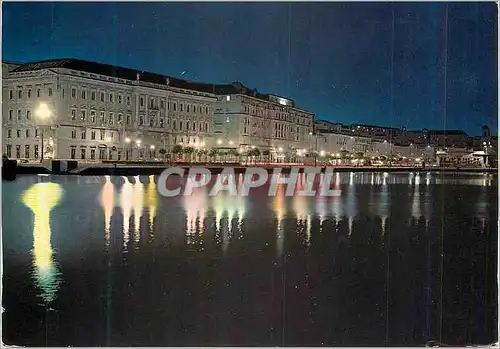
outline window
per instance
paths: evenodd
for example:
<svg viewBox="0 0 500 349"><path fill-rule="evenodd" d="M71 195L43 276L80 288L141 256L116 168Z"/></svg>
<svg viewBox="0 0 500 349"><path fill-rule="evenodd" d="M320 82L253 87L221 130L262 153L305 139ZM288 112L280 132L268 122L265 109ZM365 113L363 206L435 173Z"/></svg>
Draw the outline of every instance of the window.
<svg viewBox="0 0 500 349"><path fill-rule="evenodd" d="M154 100L152 97L150 100L150 108L154 108Z"/></svg>
<svg viewBox="0 0 500 349"><path fill-rule="evenodd" d="M130 96L127 96L127 105L130 105L131 103Z"/></svg>
<svg viewBox="0 0 500 349"><path fill-rule="evenodd" d="M29 138L30 136L30 131L28 128L25 133L26 134L26 138Z"/></svg>
<svg viewBox="0 0 500 349"><path fill-rule="evenodd" d="M95 160L95 148L91 148L90 152L90 156L91 160Z"/></svg>
<svg viewBox="0 0 500 349"><path fill-rule="evenodd" d="M86 89L82 89L81 93L81 97L84 101L86 98Z"/></svg>
<svg viewBox="0 0 500 349"><path fill-rule="evenodd" d="M35 132L35 137L39 138L38 137L39 135L38 134L38 130L36 127Z"/></svg>
<svg viewBox="0 0 500 349"><path fill-rule="evenodd" d="M121 104L122 102L122 96L120 93L118 96L118 103Z"/></svg>
<svg viewBox="0 0 500 349"><path fill-rule="evenodd" d="M104 92L101 92L100 94L100 98L101 102L104 102L105 97Z"/></svg>
<svg viewBox="0 0 500 349"><path fill-rule="evenodd" d="M86 139L86 132L84 129L81 133L81 139L84 140Z"/></svg>
<svg viewBox="0 0 500 349"><path fill-rule="evenodd" d="M76 88L72 88L71 93L72 98L76 98Z"/></svg>
<svg viewBox="0 0 500 349"><path fill-rule="evenodd" d="M189 114L190 110L190 105L187 105L187 111Z"/></svg>
<svg viewBox="0 0 500 349"><path fill-rule="evenodd" d="M93 109L90 113L90 119L91 123L95 123L96 119L96 113Z"/></svg>
<svg viewBox="0 0 500 349"><path fill-rule="evenodd" d="M22 114L21 110L18 110L17 116L17 120L20 121L21 121L21 114Z"/></svg>
<svg viewBox="0 0 500 349"><path fill-rule="evenodd" d="M105 149L99 149L99 157L100 159L104 159L106 158L105 155Z"/></svg>
<svg viewBox="0 0 500 349"><path fill-rule="evenodd" d="M150 127L154 127L155 119L154 117L150 117Z"/></svg>
<svg viewBox="0 0 500 349"><path fill-rule="evenodd" d="M208 114L208 107L205 107L206 111L206 114Z"/></svg>
<svg viewBox="0 0 500 349"><path fill-rule="evenodd" d="M13 110L9 110L9 121L12 121L13 119Z"/></svg>
<svg viewBox="0 0 500 349"><path fill-rule="evenodd" d="M180 110L182 113L183 109L183 105L181 102L180 106Z"/></svg>
<svg viewBox="0 0 500 349"><path fill-rule="evenodd" d="M162 128L164 127L164 118L160 118L159 127Z"/></svg>
<svg viewBox="0 0 500 349"><path fill-rule="evenodd" d="M208 132L208 123L205 123L205 132Z"/></svg>
<svg viewBox="0 0 500 349"><path fill-rule="evenodd" d="M21 156L21 147L20 145L16 145L16 158L20 158Z"/></svg>
<svg viewBox="0 0 500 349"><path fill-rule="evenodd" d="M27 93L27 97L30 98L31 98L31 94L32 90L30 89L28 89Z"/></svg>
<svg viewBox="0 0 500 349"><path fill-rule="evenodd" d="M34 145L34 158L37 159L38 159L39 153L38 148L39 150L38 145Z"/></svg>
<svg viewBox="0 0 500 349"><path fill-rule="evenodd" d="M22 99L22 90L19 90L18 93L18 99Z"/></svg>
<svg viewBox="0 0 500 349"><path fill-rule="evenodd" d="M30 156L30 147L29 145L25 145L25 158L29 158Z"/></svg>
<svg viewBox="0 0 500 349"><path fill-rule="evenodd" d="M109 123L111 126L114 122L114 113L110 112L109 114L109 118L108 121L109 119Z"/></svg>
<svg viewBox="0 0 500 349"><path fill-rule="evenodd" d="M141 115L139 117L139 126L142 126L144 123L144 117L145 116Z"/></svg>
<svg viewBox="0 0 500 349"><path fill-rule="evenodd" d="M13 92L11 89L9 92L9 99L12 100L13 98Z"/></svg>
<svg viewBox="0 0 500 349"><path fill-rule="evenodd" d="M228 96L226 96L226 100L228 103L231 99L231 98L228 94Z"/></svg>
<svg viewBox="0 0 500 349"><path fill-rule="evenodd" d="M72 130L71 134L71 138L74 139L76 139L76 130Z"/></svg>
<svg viewBox="0 0 500 349"><path fill-rule="evenodd" d="M81 148L81 159L85 159L86 157L86 150L85 148Z"/></svg>
<svg viewBox="0 0 500 349"><path fill-rule="evenodd" d="M76 148L72 147L70 151L71 155L70 154L71 159L75 159L76 155Z"/></svg>
<svg viewBox="0 0 500 349"><path fill-rule="evenodd" d="M182 130L183 128L183 123L181 120L179 123L179 130Z"/></svg>
<svg viewBox="0 0 500 349"><path fill-rule="evenodd" d="M176 111L177 109L177 105L175 102L173 105L173 110Z"/></svg>
<svg viewBox="0 0 500 349"><path fill-rule="evenodd" d="M74 120L72 121L76 120L76 109L72 109L71 112L71 120Z"/></svg>
<svg viewBox="0 0 500 349"><path fill-rule="evenodd" d="M177 124L176 120L173 120L173 130L176 130Z"/></svg>
<svg viewBox="0 0 500 349"><path fill-rule="evenodd" d="M140 106L143 107L144 105L144 98L142 97L140 97Z"/></svg>
<svg viewBox="0 0 500 349"><path fill-rule="evenodd" d="M12 145L7 145L6 148L6 154L9 159L12 155Z"/></svg>
<svg viewBox="0 0 500 349"><path fill-rule="evenodd" d="M105 121L105 113L104 111L100 111L100 120L99 120L102 125Z"/></svg>
<svg viewBox="0 0 500 349"><path fill-rule="evenodd" d="M7 132L7 138L11 138L12 134L11 130L9 129Z"/></svg>
<svg viewBox="0 0 500 349"><path fill-rule="evenodd" d="M100 132L100 140L104 140L105 132L106 131L102 130Z"/></svg>
<svg viewBox="0 0 500 349"><path fill-rule="evenodd" d="M30 120L31 114L30 110L27 110L26 113L26 119L29 120Z"/></svg>
<svg viewBox="0 0 500 349"><path fill-rule="evenodd" d="M186 123L186 130L189 131L190 129L190 123L188 120Z"/></svg>
<svg viewBox="0 0 500 349"><path fill-rule="evenodd" d="M111 92L109 95L109 102L112 103L113 103L113 95Z"/></svg>
<svg viewBox="0 0 500 349"><path fill-rule="evenodd" d="M83 109L81 111L81 120L84 121L86 120L86 111L87 110Z"/></svg>
<svg viewBox="0 0 500 349"><path fill-rule="evenodd" d="M122 124L123 118L123 116L120 112L118 115L118 121L117 119L118 124Z"/></svg>
<svg viewBox="0 0 500 349"><path fill-rule="evenodd" d="M48 95L51 96L52 96L52 89L50 86L48 90Z"/></svg>
<svg viewBox="0 0 500 349"><path fill-rule="evenodd" d="M163 100L162 99L160 103L161 105L161 109L165 109L165 101Z"/></svg>
<svg viewBox="0 0 500 349"><path fill-rule="evenodd" d="M40 96L41 89L39 88L37 88L37 97L41 97Z"/></svg>
<svg viewBox="0 0 500 349"><path fill-rule="evenodd" d="M96 138L96 133L97 132L93 131L91 133L91 140L95 140Z"/></svg>
<svg viewBox="0 0 500 349"><path fill-rule="evenodd" d="M97 92L93 91L91 93L91 100L94 101L95 101L96 97L96 93Z"/></svg>
<svg viewBox="0 0 500 349"><path fill-rule="evenodd" d="M196 131L196 122L193 122L192 130L195 131Z"/></svg>
<svg viewBox="0 0 500 349"><path fill-rule="evenodd" d="M126 124L129 125L131 120L131 116L132 115L128 114L126 116Z"/></svg>

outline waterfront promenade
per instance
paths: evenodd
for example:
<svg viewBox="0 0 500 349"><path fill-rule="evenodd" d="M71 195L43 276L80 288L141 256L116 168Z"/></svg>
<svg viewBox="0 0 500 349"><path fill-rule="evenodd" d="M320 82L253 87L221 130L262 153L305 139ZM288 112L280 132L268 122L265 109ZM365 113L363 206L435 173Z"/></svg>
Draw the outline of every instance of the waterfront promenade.
<svg viewBox="0 0 500 349"><path fill-rule="evenodd" d="M283 173L287 173L294 167L299 167L301 172L304 167L319 167L323 173L327 167L332 167L335 172L446 172L475 173L490 173L494 174L498 173L498 169L494 168L469 168L439 167L431 166L421 167L399 166L326 166L322 164L315 165L311 164L266 163L259 163L244 165L237 163L183 163L161 164L147 163L143 164L135 163L81 163L74 169L60 173L68 175L121 175L125 176L142 175L159 175L164 170L169 167L179 167L184 168L186 172L193 167L203 167L208 169L214 174L220 173L226 168L233 168L235 173L243 173L247 167L262 167L271 172L276 168L281 168ZM30 163L28 164L19 164L17 167L17 174L54 174L49 163L41 164Z"/></svg>

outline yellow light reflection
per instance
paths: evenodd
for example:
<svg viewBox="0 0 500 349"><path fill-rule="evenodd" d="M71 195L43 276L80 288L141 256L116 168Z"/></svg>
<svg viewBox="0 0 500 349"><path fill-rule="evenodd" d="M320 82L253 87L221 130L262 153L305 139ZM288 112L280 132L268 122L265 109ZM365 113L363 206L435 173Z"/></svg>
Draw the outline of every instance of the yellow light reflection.
<svg viewBox="0 0 500 349"><path fill-rule="evenodd" d="M273 201L273 209L275 213L277 221L276 243L278 256L281 256L283 251L284 239L284 233L282 227L282 221L286 212L285 199L285 188L283 185L279 185L277 189L276 194Z"/></svg>
<svg viewBox="0 0 500 349"><path fill-rule="evenodd" d="M134 242L139 244L140 238L140 220L144 207L144 185L140 181L140 177L135 175L135 183L133 189L133 197L134 231Z"/></svg>
<svg viewBox="0 0 500 349"><path fill-rule="evenodd" d="M120 194L120 207L122 211L123 217L123 246L126 251L130 238L129 234L130 230L130 219L132 210L133 196L133 184L129 182L128 178L124 176L123 178L125 182L122 187Z"/></svg>
<svg viewBox="0 0 500 349"><path fill-rule="evenodd" d="M195 243L203 244L202 238L197 241L197 236L203 234L204 228L204 222L206 215L208 189L205 187L199 187L201 188L196 188L192 194L184 197L184 207L186 215L186 243L189 244L197 244ZM188 177L188 181L195 180Z"/></svg>
<svg viewBox="0 0 500 349"><path fill-rule="evenodd" d="M336 197L332 197L332 212L337 224L339 224L338 223L342 217L343 213L343 209L342 198L341 196L334 196ZM335 176L334 186L334 190L340 190L341 186L340 185L340 174L338 171Z"/></svg>
<svg viewBox="0 0 500 349"><path fill-rule="evenodd" d="M155 181L155 176L150 174L149 179L149 183L147 189L146 197L146 201L148 206L149 216L149 223L150 239L154 238L153 237L154 231L153 227L154 219L156 216L158 204L158 198L157 187Z"/></svg>
<svg viewBox="0 0 500 349"><path fill-rule="evenodd" d="M115 190L114 186L111 182L110 176L105 176L106 182L103 187L101 193L101 205L104 211L105 221L105 246L109 248L110 242L110 237L111 219L115 202Z"/></svg>
<svg viewBox="0 0 500 349"><path fill-rule="evenodd" d="M63 192L59 184L51 183L38 183L33 185L21 195L21 200L24 205L32 210L34 217L34 228L33 233L34 237L33 248L33 261L37 285L41 290L41 297L48 303L55 299L56 293L58 289L60 280L60 273L54 261L51 240L50 215L51 210L60 202Z"/></svg>
<svg viewBox="0 0 500 349"><path fill-rule="evenodd" d="M310 232L311 226L311 216L308 205L309 203L309 198L304 196L294 195L292 204L294 212L296 213L297 225L299 230L299 226L304 226L306 234L306 241L308 244L310 240L311 230Z"/></svg>
<svg viewBox="0 0 500 349"><path fill-rule="evenodd" d="M225 192L213 197L213 202L212 207L214 208L215 214L217 234L219 241L221 240L224 254L227 248L230 238L237 232L241 238L242 234L241 226L245 214L245 205L244 198L239 195L235 196L229 196ZM233 218L238 218L237 230L236 232L232 230L232 224ZM227 224L222 224L225 220L227 216Z"/></svg>

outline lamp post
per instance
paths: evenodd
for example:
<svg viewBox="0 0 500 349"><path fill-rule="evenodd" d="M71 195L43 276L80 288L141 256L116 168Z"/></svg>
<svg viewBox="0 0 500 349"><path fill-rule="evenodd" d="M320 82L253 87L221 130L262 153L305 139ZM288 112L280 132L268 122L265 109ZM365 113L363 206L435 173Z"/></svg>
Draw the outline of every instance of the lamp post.
<svg viewBox="0 0 500 349"><path fill-rule="evenodd" d="M125 153L126 160L129 160L128 145L129 143L130 145L131 139L127 137L124 140L127 145L126 149L124 149Z"/></svg>
<svg viewBox="0 0 500 349"><path fill-rule="evenodd" d="M47 104L45 103L41 103L38 107L35 112L35 115L38 119L43 120L47 120L51 115L52 114ZM41 158L40 162L42 162L44 157L44 129L42 124L41 127Z"/></svg>

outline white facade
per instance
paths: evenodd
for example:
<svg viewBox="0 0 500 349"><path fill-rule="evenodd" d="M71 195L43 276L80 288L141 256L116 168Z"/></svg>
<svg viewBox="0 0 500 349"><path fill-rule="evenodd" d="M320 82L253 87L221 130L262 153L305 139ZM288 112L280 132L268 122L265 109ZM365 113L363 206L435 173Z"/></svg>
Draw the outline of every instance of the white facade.
<svg viewBox="0 0 500 349"><path fill-rule="evenodd" d="M169 86L168 78L164 85L141 81L139 74L134 80L57 67L11 72L3 76L3 153L12 158L39 159L41 155L41 145L42 131L44 138L44 158L52 158L88 160L121 159L150 159L161 158L160 149L164 149L166 153L170 153L174 145L181 143L198 148L205 147L211 132L213 110L216 99L213 94ZM52 114L45 121L38 118L35 110L45 103Z"/></svg>
<svg viewBox="0 0 500 349"><path fill-rule="evenodd" d="M233 148L242 151L250 147L257 148L262 151L279 152L286 154L295 154L296 149L303 148L308 148L312 140L313 122L313 113L294 107L293 101L270 95L266 95L267 99L259 98L238 92L238 94L219 95L214 115L214 121L213 146L220 148Z"/></svg>

